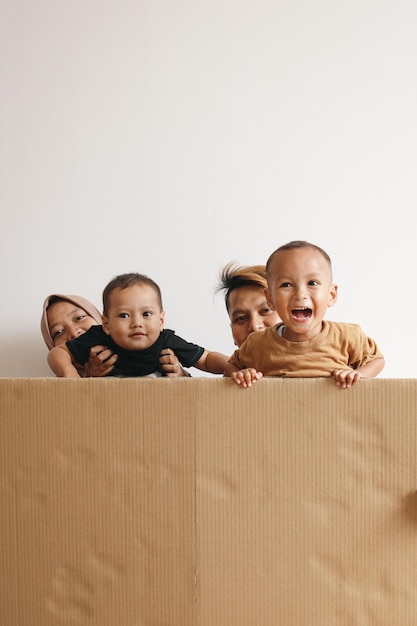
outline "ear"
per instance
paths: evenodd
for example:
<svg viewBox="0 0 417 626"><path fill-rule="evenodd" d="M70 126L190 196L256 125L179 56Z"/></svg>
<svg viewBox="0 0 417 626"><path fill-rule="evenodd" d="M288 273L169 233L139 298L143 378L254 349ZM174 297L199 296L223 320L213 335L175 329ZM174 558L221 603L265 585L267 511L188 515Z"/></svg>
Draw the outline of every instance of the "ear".
<svg viewBox="0 0 417 626"><path fill-rule="evenodd" d="M110 335L109 322L109 321L107 317L103 315L102 318L102 324L104 332L108 335Z"/></svg>
<svg viewBox="0 0 417 626"><path fill-rule="evenodd" d="M264 290L265 297L269 308L273 310L275 310L275 304L274 304L270 290L267 286Z"/></svg>
<svg viewBox="0 0 417 626"><path fill-rule="evenodd" d="M165 312L163 311L161 311L160 316L160 330L163 330L164 326L164 320Z"/></svg>
<svg viewBox="0 0 417 626"><path fill-rule="evenodd" d="M337 301L337 297L338 287L336 284L332 284L329 291L329 297L327 307L332 307Z"/></svg>

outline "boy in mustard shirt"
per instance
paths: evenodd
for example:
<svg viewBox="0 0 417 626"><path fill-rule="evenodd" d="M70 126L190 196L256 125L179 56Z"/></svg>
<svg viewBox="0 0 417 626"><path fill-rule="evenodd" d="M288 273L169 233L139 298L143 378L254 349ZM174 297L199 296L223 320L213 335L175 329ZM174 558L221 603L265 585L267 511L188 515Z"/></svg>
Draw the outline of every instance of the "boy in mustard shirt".
<svg viewBox="0 0 417 626"><path fill-rule="evenodd" d="M331 259L323 249L307 241L292 241L280 247L271 254L266 265L268 286L265 292L269 306L276 310L282 322L264 330L251 334L239 349L235 351L225 368L225 376L230 376L237 383L246 388L263 376L312 377L333 377L340 388L349 388L363 377L376 377L384 368L384 358L376 343L363 332L358 324L323 321L327 309L337 302L337 285L333 283Z"/></svg>

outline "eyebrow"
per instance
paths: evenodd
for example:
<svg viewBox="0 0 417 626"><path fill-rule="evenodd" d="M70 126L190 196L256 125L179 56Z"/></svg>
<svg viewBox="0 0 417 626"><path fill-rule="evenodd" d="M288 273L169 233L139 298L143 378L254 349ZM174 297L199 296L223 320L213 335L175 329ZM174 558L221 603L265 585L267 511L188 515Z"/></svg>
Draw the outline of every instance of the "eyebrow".
<svg viewBox="0 0 417 626"><path fill-rule="evenodd" d="M247 309L235 309L230 311L230 314L232 317L237 314L245 313L249 310Z"/></svg>
<svg viewBox="0 0 417 626"><path fill-rule="evenodd" d="M233 317L234 315L248 312L250 310L254 310L251 308L238 308L230 311L230 316ZM263 300L256 304L255 309L256 309L266 304L269 308L266 298L263 299Z"/></svg>

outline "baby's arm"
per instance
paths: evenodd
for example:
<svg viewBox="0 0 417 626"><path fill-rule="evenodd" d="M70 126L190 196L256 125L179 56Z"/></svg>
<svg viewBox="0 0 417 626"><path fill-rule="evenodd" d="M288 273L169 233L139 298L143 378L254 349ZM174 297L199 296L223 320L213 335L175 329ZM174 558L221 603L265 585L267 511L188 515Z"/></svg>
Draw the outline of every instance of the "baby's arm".
<svg viewBox="0 0 417 626"><path fill-rule="evenodd" d="M336 384L342 388L349 388L354 384L355 384L363 377L376 377L383 369L385 362L384 357L378 357L355 369L342 369L333 371L332 376L336 379Z"/></svg>
<svg viewBox="0 0 417 626"><path fill-rule="evenodd" d="M223 374L228 361L229 357L221 353L215 352L210 352L205 350L200 358L194 365L197 369L215 374Z"/></svg>
<svg viewBox="0 0 417 626"><path fill-rule="evenodd" d="M65 344L60 345L52 348L48 354L47 360L49 365L56 376L61 377L76 378L80 378L78 373L72 362L71 354Z"/></svg>

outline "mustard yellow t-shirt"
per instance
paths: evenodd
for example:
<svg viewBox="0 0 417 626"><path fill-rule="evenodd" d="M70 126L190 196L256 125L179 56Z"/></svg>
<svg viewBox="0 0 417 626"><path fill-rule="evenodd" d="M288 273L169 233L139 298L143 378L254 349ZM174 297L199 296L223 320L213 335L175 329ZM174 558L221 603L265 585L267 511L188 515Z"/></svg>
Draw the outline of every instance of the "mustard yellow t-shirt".
<svg viewBox="0 0 417 626"><path fill-rule="evenodd" d="M261 331L253 332L247 339L233 354L229 361L240 369L254 368L265 376L314 377L329 377L334 370L349 367L354 369L382 355L375 341L367 336L358 324L324 321L322 331L311 340L303 342L288 341L276 332L281 323Z"/></svg>

